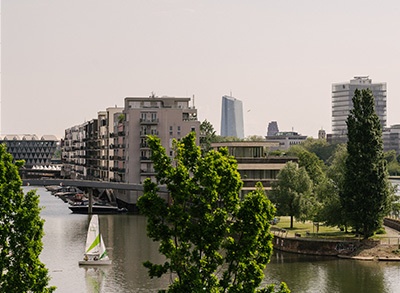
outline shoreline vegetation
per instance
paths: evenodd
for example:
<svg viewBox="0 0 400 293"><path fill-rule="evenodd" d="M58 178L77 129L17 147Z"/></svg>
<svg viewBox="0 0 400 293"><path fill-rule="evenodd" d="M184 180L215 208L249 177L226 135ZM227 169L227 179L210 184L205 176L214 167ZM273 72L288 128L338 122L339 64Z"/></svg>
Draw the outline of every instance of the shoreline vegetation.
<svg viewBox="0 0 400 293"><path fill-rule="evenodd" d="M357 241L360 243L354 250L338 255L341 258L374 261L372 260L387 261L400 261L400 231L391 228L386 226L383 226L379 234L376 234L368 240L363 240L361 236L349 231L349 232L342 231L337 227L330 227L311 222L294 222L294 227L290 230L290 217L278 217L276 223L271 226L271 232L280 231L284 237L302 239L315 239L351 241Z"/></svg>

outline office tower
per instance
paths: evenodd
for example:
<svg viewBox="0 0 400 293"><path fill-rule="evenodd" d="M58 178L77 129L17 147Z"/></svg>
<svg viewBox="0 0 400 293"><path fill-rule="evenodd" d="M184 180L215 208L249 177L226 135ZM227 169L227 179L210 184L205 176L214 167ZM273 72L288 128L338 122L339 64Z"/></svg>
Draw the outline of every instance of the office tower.
<svg viewBox="0 0 400 293"><path fill-rule="evenodd" d="M352 99L356 89L362 90L367 88L371 90L375 99L375 110L381 122L382 130L386 125L386 102L387 98L386 87L386 83L372 83L372 80L367 76L357 76L349 82L332 84L332 140L335 142L347 142L347 128L346 121L350 112L353 107Z"/></svg>
<svg viewBox="0 0 400 293"><path fill-rule="evenodd" d="M279 132L279 130L278 126L277 121L271 121L268 125L267 132L267 136L272 136L277 135L275 134Z"/></svg>
<svg viewBox="0 0 400 293"><path fill-rule="evenodd" d="M221 125L221 135L226 137L230 136L240 138L244 138L243 110L242 101L230 96L223 96L222 99Z"/></svg>

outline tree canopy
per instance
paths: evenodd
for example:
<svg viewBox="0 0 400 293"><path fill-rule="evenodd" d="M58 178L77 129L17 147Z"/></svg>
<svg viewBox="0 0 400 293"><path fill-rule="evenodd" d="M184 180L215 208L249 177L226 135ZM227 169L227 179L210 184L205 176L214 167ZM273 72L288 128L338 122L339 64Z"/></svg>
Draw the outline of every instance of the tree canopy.
<svg viewBox="0 0 400 293"><path fill-rule="evenodd" d="M158 137L148 136L148 142L152 152L152 158L157 175L157 183L147 179L144 183L144 195L138 200L139 210L148 217L148 236L160 243L159 251L167 258L164 264L145 263L151 277L159 277L168 272L175 277L167 292L290 292L284 283L275 291L273 284L263 289L258 288L264 276L263 271L270 258L272 251L272 236L269 230L275 211L274 207L265 195L262 185L258 185L256 190L248 194L241 201L239 194L242 184L235 159L228 155L226 148L219 151L212 150L203 154L195 143L195 134L192 132L178 142L174 140L175 156L172 160L166 153ZM169 190L170 202L169 206L158 194L158 184L165 184Z"/></svg>
<svg viewBox="0 0 400 293"><path fill-rule="evenodd" d="M211 150L211 143L215 141L216 137L217 136L213 126L209 121L205 120L200 124L200 141L201 149L205 152Z"/></svg>
<svg viewBox="0 0 400 293"><path fill-rule="evenodd" d="M375 231L381 227L383 221L383 217L387 215L389 210L392 196L391 187L389 182L386 162L384 158L382 138L382 131L380 121L375 111L374 100L371 90L367 89L361 91L356 89L353 99L353 108L350 113L346 122L348 133L347 154L343 190L341 193L341 201L345 214L346 219L350 225L363 234L364 238L368 238L373 235Z"/></svg>
<svg viewBox="0 0 400 293"><path fill-rule="evenodd" d="M309 212L312 208L312 201L311 197L312 189L312 182L304 167L299 168L297 164L293 162L288 162L280 171L277 176L278 180L273 183L270 197L272 202L276 204L278 215L288 215L291 219L290 228L293 228L293 217L304 221L307 217Z"/></svg>
<svg viewBox="0 0 400 293"><path fill-rule="evenodd" d="M18 171L23 162L18 162L14 165L12 155L7 153L5 145L1 144L0 147L0 292L53 292L56 288L48 286L49 279L48 272L43 263L40 262L39 257L43 247L42 241L43 233L43 226L44 222L40 217L39 199L34 190L24 194L21 188L22 184Z"/></svg>

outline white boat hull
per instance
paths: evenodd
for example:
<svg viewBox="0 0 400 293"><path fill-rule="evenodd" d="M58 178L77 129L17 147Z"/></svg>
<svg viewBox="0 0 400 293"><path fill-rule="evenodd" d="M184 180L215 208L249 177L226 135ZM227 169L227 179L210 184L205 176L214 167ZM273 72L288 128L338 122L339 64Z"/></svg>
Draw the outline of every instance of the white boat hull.
<svg viewBox="0 0 400 293"><path fill-rule="evenodd" d="M85 265L94 266L111 265L112 263L113 262L109 259L107 260L90 260L84 261L86 260L79 261L79 265Z"/></svg>

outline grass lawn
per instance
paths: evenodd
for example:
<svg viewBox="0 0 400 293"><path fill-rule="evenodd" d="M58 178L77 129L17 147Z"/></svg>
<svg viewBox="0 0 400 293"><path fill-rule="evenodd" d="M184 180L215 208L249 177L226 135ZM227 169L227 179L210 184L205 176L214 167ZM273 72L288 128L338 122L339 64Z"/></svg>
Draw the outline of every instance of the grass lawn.
<svg viewBox="0 0 400 293"><path fill-rule="evenodd" d="M338 228L334 227L324 226L320 223L318 231L316 226L310 221L305 222L301 222L293 221L293 229L290 229L290 217L286 216L278 217L280 221L276 224L271 226L271 231L283 229L287 231L287 234L285 233L288 237L295 237L296 234L300 234L302 238L303 237L314 238L328 238L343 239L356 238L354 233L346 233ZM372 239L381 239L388 238L388 235L384 234L377 234L372 237Z"/></svg>
<svg viewBox="0 0 400 293"><path fill-rule="evenodd" d="M280 229L286 229L288 237L294 237L296 233L301 235L301 237L322 238L355 238L355 235L351 233L345 233L344 231L340 231L340 229L336 227L323 226L321 223L319 226L319 230L312 222L306 221L308 222L301 222L293 221L293 229L290 228L290 217L286 216L282 217L279 217L280 221L276 225L272 225L271 230Z"/></svg>

